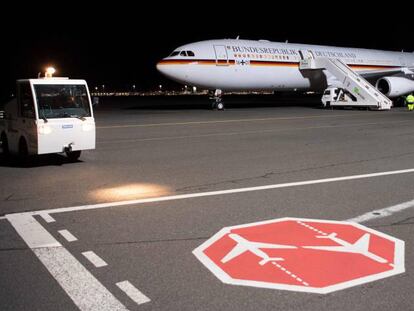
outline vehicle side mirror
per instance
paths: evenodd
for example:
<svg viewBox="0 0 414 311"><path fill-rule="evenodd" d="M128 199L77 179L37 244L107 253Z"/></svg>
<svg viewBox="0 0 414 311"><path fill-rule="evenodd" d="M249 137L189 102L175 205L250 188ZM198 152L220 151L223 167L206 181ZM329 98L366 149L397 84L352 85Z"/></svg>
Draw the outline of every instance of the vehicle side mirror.
<svg viewBox="0 0 414 311"><path fill-rule="evenodd" d="M94 107L99 105L99 97L93 97L92 100L92 106L94 106Z"/></svg>

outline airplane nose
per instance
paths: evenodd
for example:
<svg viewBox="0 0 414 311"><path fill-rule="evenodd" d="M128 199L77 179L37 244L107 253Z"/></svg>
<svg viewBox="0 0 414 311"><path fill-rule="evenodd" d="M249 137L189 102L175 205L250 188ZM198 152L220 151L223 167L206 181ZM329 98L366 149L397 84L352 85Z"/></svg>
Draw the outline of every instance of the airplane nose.
<svg viewBox="0 0 414 311"><path fill-rule="evenodd" d="M162 63L163 63L163 61L159 61L156 65L156 68L159 72L164 74L164 70L163 67L164 67Z"/></svg>
<svg viewBox="0 0 414 311"><path fill-rule="evenodd" d="M159 72L168 78L175 80L179 82L185 81L186 77L185 70L182 69L184 68L178 67L173 63L172 64L169 60L163 59L157 63L156 67Z"/></svg>
<svg viewBox="0 0 414 311"><path fill-rule="evenodd" d="M174 76L174 70L172 70L171 65L167 63L169 62L167 60L163 59L164 60L160 60L156 65L156 69L162 74L170 78L173 78Z"/></svg>

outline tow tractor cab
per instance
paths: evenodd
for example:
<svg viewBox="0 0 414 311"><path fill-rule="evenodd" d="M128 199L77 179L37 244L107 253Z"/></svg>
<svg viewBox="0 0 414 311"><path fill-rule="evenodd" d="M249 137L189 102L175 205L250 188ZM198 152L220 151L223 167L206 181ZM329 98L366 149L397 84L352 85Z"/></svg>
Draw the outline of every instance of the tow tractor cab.
<svg viewBox="0 0 414 311"><path fill-rule="evenodd" d="M328 87L324 92L322 98L322 103L323 107L342 106L347 102L354 102L357 100L355 96L346 90L341 88L333 87Z"/></svg>
<svg viewBox="0 0 414 311"><path fill-rule="evenodd" d="M56 153L66 153L70 160L78 160L82 150L95 149L95 124L89 91L85 80L74 80L66 78L45 78L43 79L17 80L17 97L4 106L3 120L0 120L0 130L3 153L17 154L21 156Z"/></svg>

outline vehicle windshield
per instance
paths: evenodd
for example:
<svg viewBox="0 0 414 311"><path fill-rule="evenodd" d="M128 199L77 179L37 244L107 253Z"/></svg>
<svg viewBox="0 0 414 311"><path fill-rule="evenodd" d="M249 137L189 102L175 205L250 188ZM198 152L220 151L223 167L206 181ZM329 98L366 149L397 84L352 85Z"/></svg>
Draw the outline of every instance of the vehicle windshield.
<svg viewBox="0 0 414 311"><path fill-rule="evenodd" d="M91 115L89 100L86 87L85 85L34 85L36 95L39 114L39 118L77 118L90 117Z"/></svg>

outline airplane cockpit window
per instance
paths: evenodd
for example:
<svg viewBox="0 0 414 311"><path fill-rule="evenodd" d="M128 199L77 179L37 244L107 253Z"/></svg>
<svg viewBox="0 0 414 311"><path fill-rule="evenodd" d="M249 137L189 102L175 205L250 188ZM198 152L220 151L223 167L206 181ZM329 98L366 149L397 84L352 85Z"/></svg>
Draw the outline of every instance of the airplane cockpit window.
<svg viewBox="0 0 414 311"><path fill-rule="evenodd" d="M195 55L196 54L192 51L176 51L172 52L169 56L170 57L179 56L177 55L184 57L194 57Z"/></svg>

